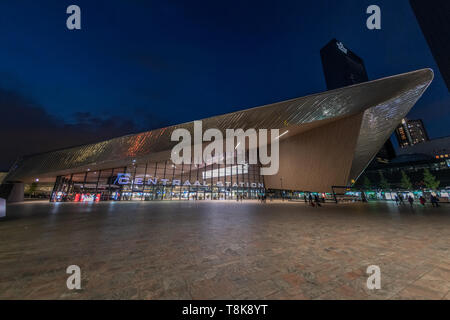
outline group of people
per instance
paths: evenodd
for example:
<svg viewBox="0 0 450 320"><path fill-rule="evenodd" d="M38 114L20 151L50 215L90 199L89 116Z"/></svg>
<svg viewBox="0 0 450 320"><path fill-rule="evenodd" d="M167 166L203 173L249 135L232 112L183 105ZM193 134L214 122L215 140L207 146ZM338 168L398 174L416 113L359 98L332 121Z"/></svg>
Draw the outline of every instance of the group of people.
<svg viewBox="0 0 450 320"><path fill-rule="evenodd" d="M305 203L309 202L309 206L310 205L313 207L321 207L320 201L321 202L325 203L325 199L322 195L322 198L318 198L320 197L316 194L314 196L310 193L308 197L307 197L305 193L304 198Z"/></svg>
<svg viewBox="0 0 450 320"><path fill-rule="evenodd" d="M267 197L267 195L263 194L265 195L258 195L258 200L262 203L266 203Z"/></svg>
<svg viewBox="0 0 450 320"><path fill-rule="evenodd" d="M404 205L404 199L402 194L398 194L397 196L396 194L394 199L397 205ZM430 201L433 207L439 207L439 203L438 205L439 200L437 196L435 195L431 195ZM414 203L414 198L410 195L408 195L407 200L412 208L413 205ZM426 200L424 196L423 195L419 197L419 201L422 206L425 206L426 202Z"/></svg>

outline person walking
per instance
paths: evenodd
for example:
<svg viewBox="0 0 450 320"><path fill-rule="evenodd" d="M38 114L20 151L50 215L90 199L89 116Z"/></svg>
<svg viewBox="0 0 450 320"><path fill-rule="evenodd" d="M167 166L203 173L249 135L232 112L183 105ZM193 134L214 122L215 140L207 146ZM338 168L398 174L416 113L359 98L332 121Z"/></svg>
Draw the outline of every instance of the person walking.
<svg viewBox="0 0 450 320"><path fill-rule="evenodd" d="M318 207L321 207L320 201L318 196L317 193L314 197L315 203Z"/></svg>
<svg viewBox="0 0 450 320"><path fill-rule="evenodd" d="M431 202L433 207L439 207L438 201L439 201L437 197L438 196L432 195L431 194L431 199L430 203Z"/></svg>
<svg viewBox="0 0 450 320"><path fill-rule="evenodd" d="M396 205L399 205L399 199L398 195L394 195L396 196L394 197Z"/></svg>
<svg viewBox="0 0 450 320"><path fill-rule="evenodd" d="M305 193L304 196L304 202L307 203L307 198Z"/></svg>
<svg viewBox="0 0 450 320"><path fill-rule="evenodd" d="M419 200L421 205L424 206L425 206L426 200L423 196L420 196Z"/></svg>
<svg viewBox="0 0 450 320"><path fill-rule="evenodd" d="M314 206L313 203L313 199L311 194L310 193L308 197L309 203L310 205Z"/></svg>
<svg viewBox="0 0 450 320"><path fill-rule="evenodd" d="M414 200L412 196L410 194L408 197L408 202L409 202L411 207L413 207Z"/></svg>
<svg viewBox="0 0 450 320"><path fill-rule="evenodd" d="M404 205L403 196L402 194L399 194L399 203L403 205Z"/></svg>
<svg viewBox="0 0 450 320"><path fill-rule="evenodd" d="M368 202L366 196L364 192L362 192L361 195L362 202Z"/></svg>

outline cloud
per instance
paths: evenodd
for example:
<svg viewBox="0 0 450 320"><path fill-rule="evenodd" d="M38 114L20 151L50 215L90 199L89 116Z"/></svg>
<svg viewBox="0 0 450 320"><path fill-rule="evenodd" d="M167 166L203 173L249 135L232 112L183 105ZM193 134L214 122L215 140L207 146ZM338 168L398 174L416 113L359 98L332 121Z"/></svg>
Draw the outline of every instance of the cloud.
<svg viewBox="0 0 450 320"><path fill-rule="evenodd" d="M69 123L48 113L41 105L15 91L0 88L0 111L1 115L0 130L1 143L0 164L0 171L7 171L16 158L24 155L43 152L72 146L100 141L123 135L149 130L165 126L164 121L144 110L130 108L130 114L131 118L99 115L88 112L78 112L74 114L75 122Z"/></svg>

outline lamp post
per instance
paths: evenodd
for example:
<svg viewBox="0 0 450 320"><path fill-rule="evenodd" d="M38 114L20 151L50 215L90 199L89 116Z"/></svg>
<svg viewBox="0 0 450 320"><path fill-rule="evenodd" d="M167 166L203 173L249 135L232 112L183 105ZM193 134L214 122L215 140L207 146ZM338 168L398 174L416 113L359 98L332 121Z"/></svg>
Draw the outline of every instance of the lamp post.
<svg viewBox="0 0 450 320"><path fill-rule="evenodd" d="M281 193L282 201L284 201L284 195L282 183L282 177L280 177L280 183Z"/></svg>

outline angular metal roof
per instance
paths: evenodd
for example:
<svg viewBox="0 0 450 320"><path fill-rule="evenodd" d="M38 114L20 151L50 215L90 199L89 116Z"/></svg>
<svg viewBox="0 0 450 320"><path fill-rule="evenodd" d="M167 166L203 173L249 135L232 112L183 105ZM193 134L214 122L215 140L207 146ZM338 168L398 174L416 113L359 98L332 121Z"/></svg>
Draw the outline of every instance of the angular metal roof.
<svg viewBox="0 0 450 320"><path fill-rule="evenodd" d="M359 84L308 96L203 119L203 129L216 128L224 132L227 128L236 129L260 128L275 129L289 128L289 134L310 129L332 121L363 112L363 118L350 176L356 178L363 170L389 137L397 125L420 97L433 79L433 72L430 68L415 71ZM14 164L5 180L14 181L29 180L39 177L53 177L57 175L103 168L109 168L131 164L132 159L137 162L162 160L170 158L170 151L177 142L172 142L170 138L173 131L178 128L185 128L193 132L193 121L182 124L131 135L124 136L100 142L25 157Z"/></svg>

